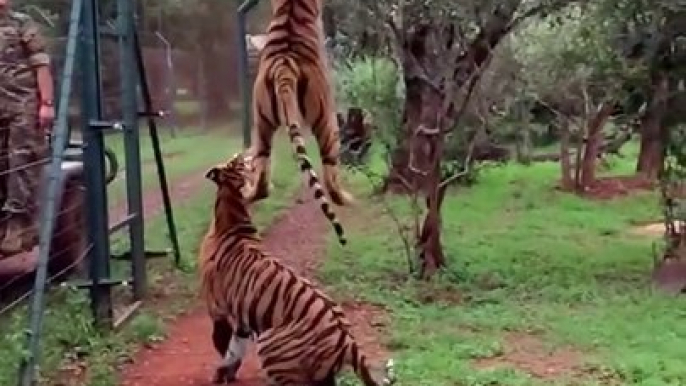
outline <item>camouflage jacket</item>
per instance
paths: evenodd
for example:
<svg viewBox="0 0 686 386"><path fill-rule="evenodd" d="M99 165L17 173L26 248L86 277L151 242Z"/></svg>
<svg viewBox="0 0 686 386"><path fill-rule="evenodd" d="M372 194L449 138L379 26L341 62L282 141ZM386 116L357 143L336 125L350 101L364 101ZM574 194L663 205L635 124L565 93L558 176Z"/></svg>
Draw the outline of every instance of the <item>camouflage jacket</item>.
<svg viewBox="0 0 686 386"><path fill-rule="evenodd" d="M40 32L37 24L27 15L10 11L0 15L0 102L5 104L14 102L21 103L26 103L37 97L37 81L34 69L39 66L51 64L47 52L45 39Z"/></svg>

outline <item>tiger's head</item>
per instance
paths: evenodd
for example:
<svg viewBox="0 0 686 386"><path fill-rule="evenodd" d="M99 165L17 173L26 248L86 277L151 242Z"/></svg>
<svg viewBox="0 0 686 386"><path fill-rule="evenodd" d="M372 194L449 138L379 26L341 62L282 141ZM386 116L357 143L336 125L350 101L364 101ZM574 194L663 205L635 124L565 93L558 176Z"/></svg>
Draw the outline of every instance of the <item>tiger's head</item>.
<svg viewBox="0 0 686 386"><path fill-rule="evenodd" d="M253 169L253 165L251 157L242 153L236 153L226 162L215 166L207 170L205 177L215 183L218 189L218 194L222 196L233 196L243 198L245 197L245 191L249 188Z"/></svg>

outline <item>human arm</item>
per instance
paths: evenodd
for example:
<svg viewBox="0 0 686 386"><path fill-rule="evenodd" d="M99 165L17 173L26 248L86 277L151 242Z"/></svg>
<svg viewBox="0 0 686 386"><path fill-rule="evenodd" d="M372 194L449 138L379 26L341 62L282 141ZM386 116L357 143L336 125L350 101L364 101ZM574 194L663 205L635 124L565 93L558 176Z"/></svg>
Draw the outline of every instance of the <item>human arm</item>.
<svg viewBox="0 0 686 386"><path fill-rule="evenodd" d="M41 106L47 106L52 107L54 99L53 80L50 67L49 65L43 65L35 68L37 79L39 95Z"/></svg>
<svg viewBox="0 0 686 386"><path fill-rule="evenodd" d="M23 25L21 36L24 45L28 56L29 63L35 71L36 75L40 105L39 110L39 118L41 127L48 129L54 119L54 93L53 78L51 73L50 58L48 54L45 40L41 33L37 24L28 19Z"/></svg>

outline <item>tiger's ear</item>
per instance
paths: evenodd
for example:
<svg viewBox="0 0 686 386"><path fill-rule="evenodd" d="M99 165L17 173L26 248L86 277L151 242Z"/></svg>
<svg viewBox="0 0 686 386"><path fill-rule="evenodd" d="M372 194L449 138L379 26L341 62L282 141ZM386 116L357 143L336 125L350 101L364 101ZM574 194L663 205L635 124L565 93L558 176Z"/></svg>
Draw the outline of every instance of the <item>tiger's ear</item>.
<svg viewBox="0 0 686 386"><path fill-rule="evenodd" d="M219 167L215 166L207 170L205 174L205 178L210 180L218 184L219 184L220 180L221 171Z"/></svg>

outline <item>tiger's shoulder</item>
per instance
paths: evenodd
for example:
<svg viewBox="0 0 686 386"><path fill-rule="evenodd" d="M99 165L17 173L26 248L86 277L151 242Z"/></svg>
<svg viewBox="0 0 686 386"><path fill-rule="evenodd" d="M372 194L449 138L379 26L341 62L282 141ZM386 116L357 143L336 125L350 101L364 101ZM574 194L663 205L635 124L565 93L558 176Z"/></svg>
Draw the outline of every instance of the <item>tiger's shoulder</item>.
<svg viewBox="0 0 686 386"><path fill-rule="evenodd" d="M208 228L203 237L200 246L198 250L198 262L199 266L201 266L208 261L213 252L216 248L218 243L219 238L217 236L215 230L215 220L214 217L208 225Z"/></svg>
<svg viewBox="0 0 686 386"><path fill-rule="evenodd" d="M214 220L212 220L201 242L198 253L198 262L200 265L208 263L212 258L221 259L224 257L215 255L219 249L224 249L221 254L234 256L237 255L259 255L252 258L260 259L264 253L259 241L248 238L230 239L223 238L221 232L216 232L214 225ZM231 244L231 248L224 248L226 244Z"/></svg>

